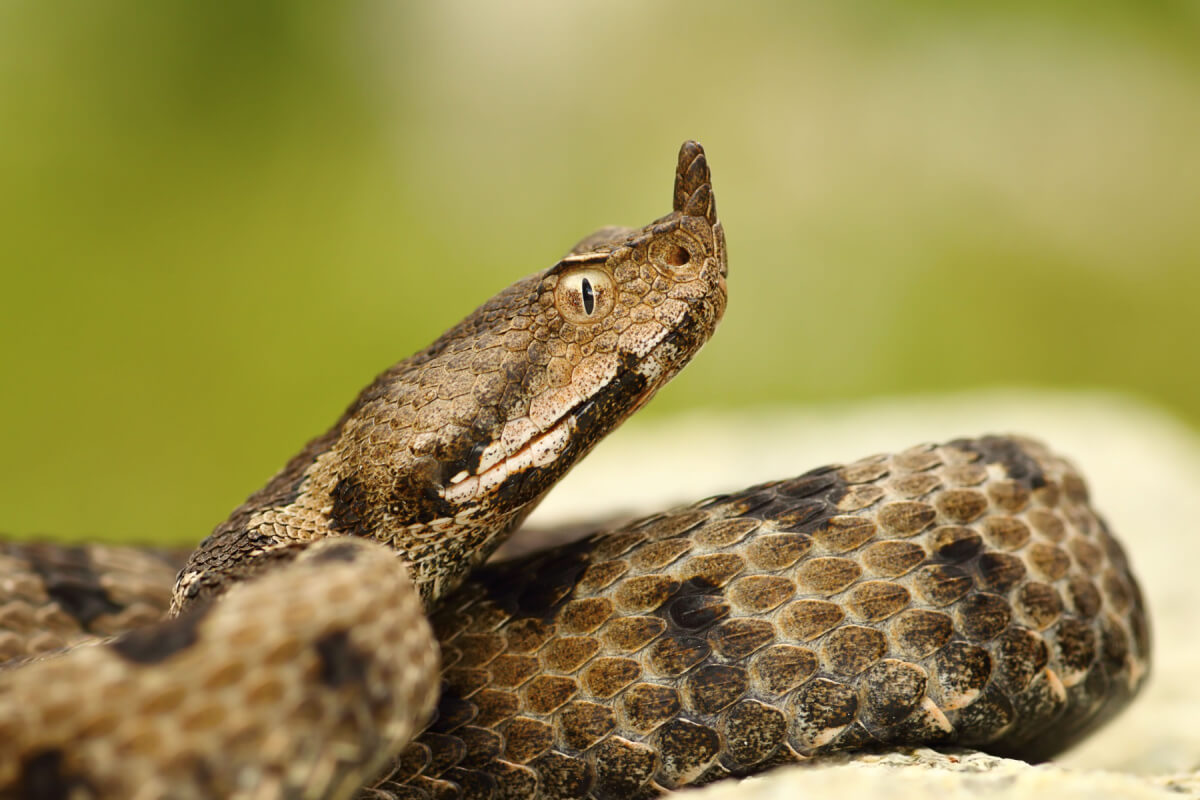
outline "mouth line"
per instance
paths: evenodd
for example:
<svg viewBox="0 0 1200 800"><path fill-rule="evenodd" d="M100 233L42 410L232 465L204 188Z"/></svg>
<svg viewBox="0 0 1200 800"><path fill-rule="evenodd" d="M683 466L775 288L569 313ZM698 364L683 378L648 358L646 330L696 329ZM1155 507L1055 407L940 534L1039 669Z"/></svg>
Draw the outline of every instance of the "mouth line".
<svg viewBox="0 0 1200 800"><path fill-rule="evenodd" d="M471 474L464 470L454 476L447 485L440 488L437 493L448 502L459 503L472 500L488 493L501 485L510 477L531 468L539 468L551 465L570 444L571 435L575 430L579 411L593 399L589 397L575 405L563 415L548 429L532 437L510 454L502 458L479 474Z"/></svg>
<svg viewBox="0 0 1200 800"><path fill-rule="evenodd" d="M672 330L643 355L630 363L600 389L573 405L548 428L532 436L508 455L498 460L480 473L473 474L465 469L454 475L446 485L438 489L438 495L446 501L457 504L479 498L499 487L509 478L530 469L549 467L572 446L572 435L579 429L579 423L607 392L619 392L629 376L637 376L642 384L636 391L637 397L611 427L615 427L632 413L643 406L660 388L662 375L671 373L656 357L662 350L678 338L679 330ZM680 325L689 329L696 323L690 310ZM588 437L593 443L602 437Z"/></svg>

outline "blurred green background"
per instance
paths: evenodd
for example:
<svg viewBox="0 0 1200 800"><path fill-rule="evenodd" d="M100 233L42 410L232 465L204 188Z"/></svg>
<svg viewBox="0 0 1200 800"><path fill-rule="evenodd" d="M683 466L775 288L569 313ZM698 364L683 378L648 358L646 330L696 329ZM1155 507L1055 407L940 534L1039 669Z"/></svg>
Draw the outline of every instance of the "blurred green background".
<svg viewBox="0 0 1200 800"><path fill-rule="evenodd" d="M691 367L645 413L844 401L867 396L1003 385L1104 388L1134 394L1200 424L1200 4L1194 1L965 4L860 0L840 3L555 2L487 3L108 2L96 4L11 0L0 5L0 376L0 529L20 534L197 540L311 436L324 429L375 372L418 348L510 280L548 265L578 238L605 223L640 224L668 211L676 148L687 137L707 147L731 254L730 307L719 334Z"/></svg>

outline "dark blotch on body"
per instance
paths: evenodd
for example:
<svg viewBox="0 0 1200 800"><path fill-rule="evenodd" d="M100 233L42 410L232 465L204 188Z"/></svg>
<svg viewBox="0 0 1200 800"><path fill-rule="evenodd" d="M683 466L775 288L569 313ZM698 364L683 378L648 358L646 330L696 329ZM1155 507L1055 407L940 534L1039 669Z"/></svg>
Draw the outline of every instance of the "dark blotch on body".
<svg viewBox="0 0 1200 800"><path fill-rule="evenodd" d="M705 594L684 594L666 605L669 618L676 625L684 630L695 631L705 629L728 615L730 611L729 605L722 597ZM684 586L699 584L702 589L703 585L698 579L694 578Z"/></svg>
<svg viewBox="0 0 1200 800"><path fill-rule="evenodd" d="M305 486L309 476L305 473L308 468L316 459L309 459L304 469L299 470L299 474L294 477L288 475L290 482L284 484L280 492L272 498L271 503L278 507L286 507L296 502L304 492Z"/></svg>
<svg viewBox="0 0 1200 800"><path fill-rule="evenodd" d="M1003 466L1009 479L1023 482L1033 489L1040 488L1046 484L1045 476L1041 468L1035 460L1023 450L1018 442L1008 437L986 436L979 439L960 439L949 442L948 446L977 453L988 463L998 463Z"/></svg>
<svg viewBox="0 0 1200 800"><path fill-rule="evenodd" d="M360 551L360 546L350 541L337 541L321 549L309 559L311 563L319 563L336 562L353 563Z"/></svg>
<svg viewBox="0 0 1200 800"><path fill-rule="evenodd" d="M549 619L566 600L573 596L578 581L589 561L582 553L572 552L577 548L568 548L560 556L541 566L537 573L538 579L530 582L529 587L518 595L516 609L524 615L543 617ZM496 587L495 600L504 595L507 588L503 583Z"/></svg>
<svg viewBox="0 0 1200 800"><path fill-rule="evenodd" d="M32 546L21 550L20 555L28 559L32 570L41 578L48 596L57 603L86 629L98 618L104 615L118 613L125 607L113 601L99 581L99 575L92 563L87 547L47 548Z"/></svg>
<svg viewBox="0 0 1200 800"><path fill-rule="evenodd" d="M211 603L193 605L187 612L179 616L154 625L133 630L117 639L108 646L126 660L143 665L159 663L194 644L198 637L198 626L211 608Z"/></svg>
<svg viewBox="0 0 1200 800"><path fill-rule="evenodd" d="M350 477L343 477L335 486L331 494L333 502L330 517L331 528L350 535L362 536L370 533L370 527L368 518L371 505L366 489L362 484Z"/></svg>
<svg viewBox="0 0 1200 800"><path fill-rule="evenodd" d="M320 660L320 677L323 683L333 688L339 688L350 683L360 683L365 679L370 659L356 648L350 641L348 631L342 630L323 635L314 645Z"/></svg>
<svg viewBox="0 0 1200 800"><path fill-rule="evenodd" d="M12 796L30 800L68 800L76 789L85 789L84 795L91 796L90 788L80 777L70 774L64 770L62 750L56 749L38 751L22 763L18 775L16 786L18 793ZM0 792L0 796L8 797L7 792Z"/></svg>
<svg viewBox="0 0 1200 800"><path fill-rule="evenodd" d="M587 552L595 546L595 539L590 537L552 550L531 554L510 560L483 566L472 573L471 582L482 586L490 602L507 614L551 620L564 603L573 597L576 586L591 562Z"/></svg>

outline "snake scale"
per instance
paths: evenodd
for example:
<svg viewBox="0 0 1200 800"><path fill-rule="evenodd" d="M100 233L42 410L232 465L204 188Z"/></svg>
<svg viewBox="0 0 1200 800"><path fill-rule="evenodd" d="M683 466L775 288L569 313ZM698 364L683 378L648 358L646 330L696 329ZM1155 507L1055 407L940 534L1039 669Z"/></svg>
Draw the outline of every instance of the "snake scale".
<svg viewBox="0 0 1200 800"><path fill-rule="evenodd" d="M914 447L719 496L509 562L482 563L571 465L682 368L714 331L726 305L726 253L704 151L688 141L680 149L671 213L641 229L605 228L581 242L554 266L506 288L426 349L389 369L363 391L331 430L314 440L188 555L135 548L0 542L0 767L0 797L66 798L358 797L423 799L644 798L837 750L895 744L962 744L1031 759L1050 757L1113 716L1141 687L1149 666L1149 634L1141 595L1119 544L1090 506L1085 483L1069 463L1030 439L994 436Z"/></svg>

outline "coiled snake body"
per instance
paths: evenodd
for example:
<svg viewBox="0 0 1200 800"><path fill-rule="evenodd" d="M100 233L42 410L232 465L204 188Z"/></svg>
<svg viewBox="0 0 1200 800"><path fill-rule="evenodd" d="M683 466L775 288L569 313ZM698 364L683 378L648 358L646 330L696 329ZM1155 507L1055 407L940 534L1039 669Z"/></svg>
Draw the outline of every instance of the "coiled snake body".
<svg viewBox="0 0 1200 800"><path fill-rule="evenodd" d="M1090 507L1084 483L1070 465L1035 442L1007 436L962 440L821 469L659 515L557 549L475 570L569 467L676 373L710 336L725 307L726 256L704 152L692 141L681 148L671 214L639 230L605 229L583 241L553 267L504 290L427 349L390 369L365 390L330 431L314 440L182 563L169 554L122 548L0 543L0 657L26 662L0 672L0 797L312 797L629 798L750 772L834 750L883 744L959 743L1029 758L1048 757L1106 720L1138 690L1148 669L1149 640L1141 597L1120 547ZM169 604L168 619L148 625Z"/></svg>

